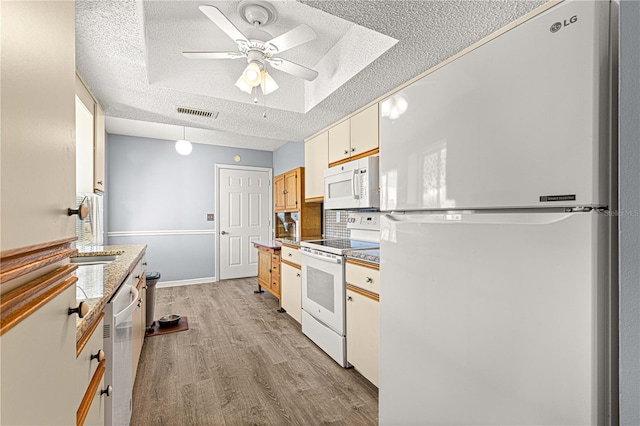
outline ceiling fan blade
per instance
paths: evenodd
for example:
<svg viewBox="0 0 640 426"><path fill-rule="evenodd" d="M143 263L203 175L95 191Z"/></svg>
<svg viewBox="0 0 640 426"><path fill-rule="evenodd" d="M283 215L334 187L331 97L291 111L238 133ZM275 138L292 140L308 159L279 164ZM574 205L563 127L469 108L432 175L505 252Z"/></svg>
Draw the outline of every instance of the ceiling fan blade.
<svg viewBox="0 0 640 426"><path fill-rule="evenodd" d="M184 51L182 53L184 57L191 59L235 59L242 58L245 56L239 52L224 52L202 51Z"/></svg>
<svg viewBox="0 0 640 426"><path fill-rule="evenodd" d="M318 76L318 72L312 69L306 67L284 59L278 58L271 58L267 59L273 68L304 79L310 81L314 80Z"/></svg>
<svg viewBox="0 0 640 426"><path fill-rule="evenodd" d="M266 42L265 44L274 48L278 52L282 52L315 39L317 36L315 32L308 26L303 24L285 33Z"/></svg>
<svg viewBox="0 0 640 426"><path fill-rule="evenodd" d="M207 5L202 5L198 7L202 12L233 40L237 42L242 41L247 42L248 40L246 38L224 14L217 8L213 6Z"/></svg>

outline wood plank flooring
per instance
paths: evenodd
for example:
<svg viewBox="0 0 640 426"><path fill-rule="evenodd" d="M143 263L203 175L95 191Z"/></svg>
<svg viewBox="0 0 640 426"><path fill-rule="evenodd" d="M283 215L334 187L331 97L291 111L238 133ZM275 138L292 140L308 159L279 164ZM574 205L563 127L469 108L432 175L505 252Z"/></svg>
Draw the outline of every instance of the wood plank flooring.
<svg viewBox="0 0 640 426"><path fill-rule="evenodd" d="M303 334L299 324L287 314L277 313L278 301L268 293L254 294L257 284L256 277L205 284L156 289L155 318L173 313L188 316L189 330L146 338L133 391L133 410L131 425L372 425L378 424L378 389L353 369L343 369Z"/></svg>

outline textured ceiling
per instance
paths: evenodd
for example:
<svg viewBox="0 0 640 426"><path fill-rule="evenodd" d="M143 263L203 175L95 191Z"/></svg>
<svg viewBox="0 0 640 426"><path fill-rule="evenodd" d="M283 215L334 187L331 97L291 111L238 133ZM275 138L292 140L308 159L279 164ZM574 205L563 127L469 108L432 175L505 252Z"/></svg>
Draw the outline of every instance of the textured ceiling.
<svg viewBox="0 0 640 426"><path fill-rule="evenodd" d="M149 30L145 25L154 26L154 37L162 37L162 25L139 20L148 9L165 18L167 29L165 36L170 36L170 27L181 33L188 32L189 41L210 40L214 24L197 10L200 4L215 5L233 15L237 2L199 1L154 1L141 3L131 0L78 0L76 4L76 53L79 72L110 117L212 130L210 137L193 142L216 143L214 135L226 134L220 144L269 150L275 149L287 141L300 141L335 122L540 5L545 1L501 0L462 1L302 0L301 4L316 9L312 14L323 17L325 12L361 27L397 40L396 44L361 71L347 59L362 46L368 49L369 39L361 33L339 49L350 53L339 63L340 67L355 70L356 74L304 114L270 107L269 97L277 94L293 104L303 102L295 90L288 91L283 87L265 98L266 108L261 97L258 105L216 96L215 87L200 91L182 87L166 87L165 80L180 81L183 66L167 58L147 57L158 53L148 48ZM281 56L311 67L322 64L307 63L313 55L304 48L316 48L319 54L327 50L325 36L338 37L348 31L348 25L341 21L334 28L313 27L321 40L296 47ZM280 26L273 34L277 35L307 20L302 5L289 2L273 2L280 9L287 10L290 17L274 24ZM220 112L216 119L185 116L174 111L177 105ZM213 75L211 81L228 89L228 76ZM174 47L180 50L219 49L200 44ZM156 61L164 65L166 70L150 71L147 64ZM237 77L239 70L231 67L225 72ZM240 26L237 15L229 17ZM233 42L225 47L218 50L233 49ZM280 79L283 74L274 72L274 78ZM326 70L319 79L329 77ZM178 55L174 61L184 60ZM326 25L331 25L325 16Z"/></svg>

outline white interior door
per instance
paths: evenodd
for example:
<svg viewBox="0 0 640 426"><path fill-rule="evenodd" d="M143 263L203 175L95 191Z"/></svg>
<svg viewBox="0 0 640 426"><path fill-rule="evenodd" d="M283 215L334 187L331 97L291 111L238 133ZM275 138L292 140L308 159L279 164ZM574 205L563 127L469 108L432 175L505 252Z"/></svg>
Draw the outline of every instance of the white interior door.
<svg viewBox="0 0 640 426"><path fill-rule="evenodd" d="M220 168L218 170L218 243L218 256L219 260L218 279L225 279L257 276L258 261L257 250L253 248L252 242L262 240L268 240L270 235L271 191L269 183L271 174L268 169L244 168Z"/></svg>

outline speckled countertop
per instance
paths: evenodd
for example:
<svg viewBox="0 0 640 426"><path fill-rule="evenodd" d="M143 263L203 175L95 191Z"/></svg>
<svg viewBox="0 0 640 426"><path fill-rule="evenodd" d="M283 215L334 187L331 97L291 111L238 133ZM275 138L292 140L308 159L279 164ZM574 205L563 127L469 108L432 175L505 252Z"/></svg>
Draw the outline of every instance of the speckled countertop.
<svg viewBox="0 0 640 426"><path fill-rule="evenodd" d="M280 241L282 245L285 245L298 248L300 247L300 241L287 239L285 238L279 238L278 241Z"/></svg>
<svg viewBox="0 0 640 426"><path fill-rule="evenodd" d="M346 256L352 258L369 262L379 264L380 262L380 249L364 249L362 250L353 250L347 251Z"/></svg>
<svg viewBox="0 0 640 426"><path fill-rule="evenodd" d="M280 241L274 240L269 240L265 241L254 241L253 244L277 250L280 250L282 245Z"/></svg>
<svg viewBox="0 0 640 426"><path fill-rule="evenodd" d="M84 300L89 306L89 312L83 319L78 318L77 323L76 341L78 341L104 308L109 299L117 290L145 253L147 245L114 245L85 248L80 249L78 256L84 256L114 254L120 253L116 260L108 264L90 265L80 265L76 271L78 279L76 286L76 295L78 303Z"/></svg>

